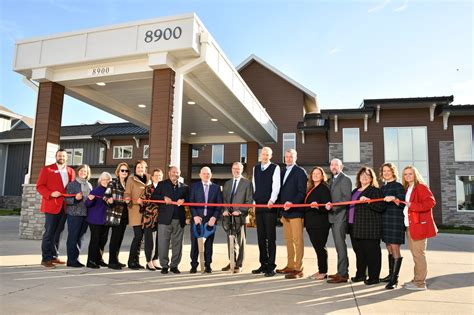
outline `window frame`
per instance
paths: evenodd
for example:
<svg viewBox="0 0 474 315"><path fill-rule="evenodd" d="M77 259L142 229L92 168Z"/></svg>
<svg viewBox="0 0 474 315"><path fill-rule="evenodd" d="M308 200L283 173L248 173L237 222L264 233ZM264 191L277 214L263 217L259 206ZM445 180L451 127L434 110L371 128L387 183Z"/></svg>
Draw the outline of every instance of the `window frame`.
<svg viewBox="0 0 474 315"><path fill-rule="evenodd" d="M282 133L282 160L284 164L285 162L285 153L288 149L292 149L296 150L296 133ZM292 141L294 145L292 146L294 147L289 147L285 146L285 142L289 142ZM285 139L285 136L292 136L293 139Z"/></svg>
<svg viewBox="0 0 474 315"><path fill-rule="evenodd" d="M456 212L465 213L474 213L474 209L459 210L458 205L459 205L458 200L458 190L457 181L459 176L467 176L474 177L474 175L460 174L456 174L455 177L455 188L456 194L455 198L456 206Z"/></svg>
<svg viewBox="0 0 474 315"><path fill-rule="evenodd" d="M193 149L192 150L192 158L199 158L199 150Z"/></svg>
<svg viewBox="0 0 474 315"><path fill-rule="evenodd" d="M65 150L67 154L67 157L68 165L73 166L75 166L82 165L84 160L84 148L67 148L63 150ZM81 159L80 163L75 163L74 159L75 157L75 153L76 151L80 151L81 153Z"/></svg>
<svg viewBox="0 0 474 315"><path fill-rule="evenodd" d="M99 149L99 153L98 164L101 165L105 164L105 149L104 147L100 147Z"/></svg>
<svg viewBox="0 0 474 315"><path fill-rule="evenodd" d="M133 159L133 145L120 145L116 146L113 146L113 150L112 157L114 160L122 159L123 160L129 160ZM115 149L117 148L130 148L131 156L128 158L121 156L122 157L118 157L114 154L116 153ZM123 154L123 151L122 152Z"/></svg>
<svg viewBox="0 0 474 315"><path fill-rule="evenodd" d="M225 154L224 150L225 150L224 144L213 144L212 147L211 163L214 164L224 164L224 158ZM221 147L222 147L222 162L219 162L215 160L215 150L218 146Z"/></svg>
<svg viewBox="0 0 474 315"><path fill-rule="evenodd" d="M240 143L240 160L239 162L243 164L247 163L247 145L246 143L242 143L241 145ZM245 146L245 155L243 155L242 151L243 146Z"/></svg>
<svg viewBox="0 0 474 315"><path fill-rule="evenodd" d="M453 136L454 156L454 161L457 162L470 162L474 161L474 155L473 132L472 125L453 125ZM460 142L458 141L456 141L456 134L455 129L457 129L461 127L466 127L470 128L470 142L468 142L468 145L470 145L471 156L470 159L464 160L466 159L458 159L456 156L456 142Z"/></svg>
<svg viewBox="0 0 474 315"><path fill-rule="evenodd" d="M149 145L147 144L143 146L143 159L148 159L149 157ZM145 152L147 152L146 156L145 153Z"/></svg>
<svg viewBox="0 0 474 315"><path fill-rule="evenodd" d="M343 162L346 163L360 163L361 161L361 152L360 147L361 143L360 138L360 128L352 127L350 128L342 128L342 133L343 157ZM345 140L345 131L349 131L352 130L357 130L358 151L357 153L358 159L347 159L349 153L345 153L345 144L344 146ZM352 152L351 157L353 154Z"/></svg>

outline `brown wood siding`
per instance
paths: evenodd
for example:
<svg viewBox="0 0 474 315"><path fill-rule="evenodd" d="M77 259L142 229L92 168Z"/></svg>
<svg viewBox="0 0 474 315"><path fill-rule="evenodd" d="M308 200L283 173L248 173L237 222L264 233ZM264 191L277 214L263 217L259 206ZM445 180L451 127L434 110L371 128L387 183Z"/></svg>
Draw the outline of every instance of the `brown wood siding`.
<svg viewBox="0 0 474 315"><path fill-rule="evenodd" d="M31 173L30 183L35 183L39 175L40 170L45 164L47 143L59 144L64 94L64 86L58 84L53 82L42 82L39 86L35 124L33 150L31 168Z"/></svg>

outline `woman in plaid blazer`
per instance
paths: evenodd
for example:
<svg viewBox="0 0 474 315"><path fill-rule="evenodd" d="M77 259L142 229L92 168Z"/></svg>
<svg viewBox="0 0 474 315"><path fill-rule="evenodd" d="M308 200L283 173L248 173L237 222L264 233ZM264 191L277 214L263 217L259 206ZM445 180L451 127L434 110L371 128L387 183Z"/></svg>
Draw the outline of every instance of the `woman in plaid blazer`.
<svg viewBox="0 0 474 315"><path fill-rule="evenodd" d="M381 267L381 254L380 241L382 237L382 214L385 210L386 204L382 201L377 202L356 204L349 207L348 220L349 230L353 249L356 255L356 263L357 269L356 276L350 279L354 282L364 281L366 285L378 284ZM352 200L358 200L367 201L384 197L383 193L378 187L377 179L374 170L368 167L362 167L358 172L356 178L356 184L357 188L352 191ZM368 269L368 279L366 279L366 269Z"/></svg>

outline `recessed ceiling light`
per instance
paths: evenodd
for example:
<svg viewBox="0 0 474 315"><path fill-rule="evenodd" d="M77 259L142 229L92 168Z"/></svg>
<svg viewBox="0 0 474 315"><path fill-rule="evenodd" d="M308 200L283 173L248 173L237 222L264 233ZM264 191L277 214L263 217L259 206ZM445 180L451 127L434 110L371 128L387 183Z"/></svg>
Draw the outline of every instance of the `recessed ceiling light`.
<svg viewBox="0 0 474 315"><path fill-rule="evenodd" d="M187 104L191 105L195 105L197 103L194 101L188 101Z"/></svg>
<svg viewBox="0 0 474 315"><path fill-rule="evenodd" d="M232 131L228 131L229 134L234 134L234 132Z"/></svg>
<svg viewBox="0 0 474 315"><path fill-rule="evenodd" d="M211 121L216 122L219 120L215 118L211 118Z"/></svg>
<svg viewBox="0 0 474 315"><path fill-rule="evenodd" d="M190 135L197 135L197 133L195 132L191 132Z"/></svg>
<svg viewBox="0 0 474 315"><path fill-rule="evenodd" d="M146 108L146 105L144 104L138 104L138 107L141 108Z"/></svg>
<svg viewBox="0 0 474 315"><path fill-rule="evenodd" d="M99 86L104 86L107 84L103 82L97 82L96 84Z"/></svg>

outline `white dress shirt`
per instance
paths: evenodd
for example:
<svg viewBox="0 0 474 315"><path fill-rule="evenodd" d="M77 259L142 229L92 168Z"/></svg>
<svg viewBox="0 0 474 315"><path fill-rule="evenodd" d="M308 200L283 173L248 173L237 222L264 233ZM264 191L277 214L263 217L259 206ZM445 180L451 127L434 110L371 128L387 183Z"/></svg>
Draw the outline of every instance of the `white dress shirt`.
<svg viewBox="0 0 474 315"><path fill-rule="evenodd" d="M61 166L57 164L58 170L61 176L64 187L66 187L69 182L69 179L67 170L67 166L65 165Z"/></svg>
<svg viewBox="0 0 474 315"><path fill-rule="evenodd" d="M404 224L407 228L409 226L408 213L408 205L405 205L403 212L404 216ZM405 197L405 201L408 202L410 201L410 199L413 189L414 185L413 184L409 186Z"/></svg>

